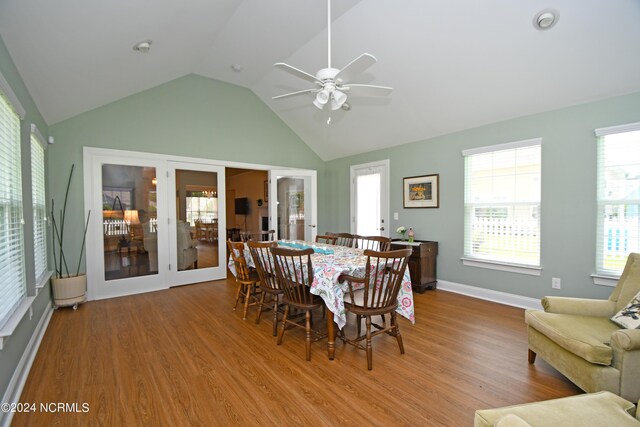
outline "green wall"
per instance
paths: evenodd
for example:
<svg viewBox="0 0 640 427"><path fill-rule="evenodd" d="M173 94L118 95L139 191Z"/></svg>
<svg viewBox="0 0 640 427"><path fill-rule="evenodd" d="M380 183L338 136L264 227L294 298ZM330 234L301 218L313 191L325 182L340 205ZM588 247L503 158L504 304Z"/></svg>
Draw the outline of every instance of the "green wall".
<svg viewBox="0 0 640 427"><path fill-rule="evenodd" d="M35 123L46 139L48 128L26 88L7 50L2 38L0 38L0 72L7 81L15 94L26 111L26 115L21 125L22 153L23 199L25 207L31 206L30 149L30 124ZM38 322L50 303L50 286L45 286L36 297L32 305L33 315L30 320L28 313L23 317L14 333L5 341L5 346L0 352L0 398L4 395L16 368L34 332ZM33 220L31 210L25 209L24 214L25 224L24 229L25 243L26 276L29 289L29 295L33 295L33 291L35 279L33 256Z"/></svg>
<svg viewBox="0 0 640 427"><path fill-rule="evenodd" d="M75 178L72 184L68 217L69 224L81 224L83 220L82 153L85 146L157 153L260 164L315 169L321 177L325 163L249 89L195 75L189 75L128 97L51 126L49 131L55 138L55 143L49 150L49 164L54 173L50 174L51 192L58 206L62 203L67 177L72 163L76 164ZM69 242L81 242L82 226L64 231ZM69 258L76 259L79 247L76 243L67 249ZM320 183L318 192L322 195L322 187Z"/></svg>
<svg viewBox="0 0 640 427"><path fill-rule="evenodd" d="M612 288L594 285L590 276L594 272L595 260L596 215L596 141L593 129L640 121L640 92L606 100L506 121L439 137L327 162L325 166L324 189L333 196L325 200L320 214L327 230L340 231L349 230L349 169L352 165L390 158L390 227L392 237L398 237L394 232L399 225L414 228L417 239L439 241L438 277L442 280L535 298L547 295L561 295L599 298L608 296ZM463 266L460 259L463 255L463 242L464 164L461 150L528 139L542 137L541 265L543 269L540 277ZM440 173L440 209L402 209L402 177ZM551 277L562 278L562 290L551 290ZM399 212L399 221L393 221L393 212Z"/></svg>

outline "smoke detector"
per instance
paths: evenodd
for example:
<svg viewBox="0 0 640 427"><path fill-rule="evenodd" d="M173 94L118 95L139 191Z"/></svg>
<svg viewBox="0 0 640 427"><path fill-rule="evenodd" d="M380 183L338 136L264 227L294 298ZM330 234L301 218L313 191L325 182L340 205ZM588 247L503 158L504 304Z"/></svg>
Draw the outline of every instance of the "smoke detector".
<svg viewBox="0 0 640 427"><path fill-rule="evenodd" d="M146 40L141 42L140 42L133 46L133 50L142 53L148 53L150 49L152 44L152 40Z"/></svg>
<svg viewBox="0 0 640 427"><path fill-rule="evenodd" d="M544 31L549 29L553 27L558 22L559 18L559 14L557 10L553 9L545 9L535 14L533 21L533 26L538 30Z"/></svg>

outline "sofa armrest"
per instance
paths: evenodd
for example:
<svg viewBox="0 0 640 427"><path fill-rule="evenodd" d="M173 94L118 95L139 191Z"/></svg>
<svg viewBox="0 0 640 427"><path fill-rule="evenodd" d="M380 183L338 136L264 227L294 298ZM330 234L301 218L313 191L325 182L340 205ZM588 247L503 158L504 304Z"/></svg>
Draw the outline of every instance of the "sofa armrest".
<svg viewBox="0 0 640 427"><path fill-rule="evenodd" d="M615 302L608 300L589 299L564 297L546 296L541 302L545 312L586 316L601 317L612 317L615 313Z"/></svg>
<svg viewBox="0 0 640 427"><path fill-rule="evenodd" d="M627 351L640 350L640 329L621 329L614 332L611 336L611 345L620 349Z"/></svg>

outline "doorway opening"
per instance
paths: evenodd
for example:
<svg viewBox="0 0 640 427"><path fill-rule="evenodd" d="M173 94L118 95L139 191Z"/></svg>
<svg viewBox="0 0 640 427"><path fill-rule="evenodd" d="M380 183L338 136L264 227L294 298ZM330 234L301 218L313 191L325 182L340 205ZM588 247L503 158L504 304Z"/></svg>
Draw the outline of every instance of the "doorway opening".
<svg viewBox="0 0 640 427"><path fill-rule="evenodd" d="M264 170L233 168L226 167L226 194L227 238L233 241L241 241L240 232L256 235L269 230L268 171Z"/></svg>

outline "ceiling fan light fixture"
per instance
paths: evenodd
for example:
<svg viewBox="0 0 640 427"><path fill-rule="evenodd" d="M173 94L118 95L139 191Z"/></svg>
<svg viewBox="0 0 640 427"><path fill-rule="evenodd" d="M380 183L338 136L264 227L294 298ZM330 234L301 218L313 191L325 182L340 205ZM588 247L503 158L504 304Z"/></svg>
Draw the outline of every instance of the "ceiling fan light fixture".
<svg viewBox="0 0 640 427"><path fill-rule="evenodd" d="M347 96L345 93L339 90L335 90L332 95L331 100L330 108L335 111L336 110L340 109L345 102L346 102Z"/></svg>
<svg viewBox="0 0 640 427"><path fill-rule="evenodd" d="M323 109L325 104L327 104L327 103L331 97L331 94L327 88L324 88L316 94L316 97L313 103L317 108L322 109Z"/></svg>

